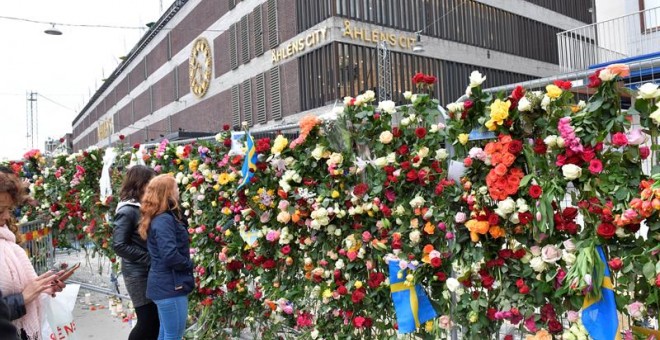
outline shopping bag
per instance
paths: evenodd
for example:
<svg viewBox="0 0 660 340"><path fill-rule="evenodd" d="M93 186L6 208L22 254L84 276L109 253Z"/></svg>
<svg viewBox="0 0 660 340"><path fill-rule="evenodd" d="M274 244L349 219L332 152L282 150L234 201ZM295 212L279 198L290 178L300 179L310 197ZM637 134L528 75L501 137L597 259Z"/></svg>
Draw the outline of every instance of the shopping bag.
<svg viewBox="0 0 660 340"><path fill-rule="evenodd" d="M47 299L44 304L46 321L43 325L42 330L42 335L44 340L77 340L77 327L73 318L73 312L80 286L75 284L67 284L63 291L57 294L56 297Z"/></svg>

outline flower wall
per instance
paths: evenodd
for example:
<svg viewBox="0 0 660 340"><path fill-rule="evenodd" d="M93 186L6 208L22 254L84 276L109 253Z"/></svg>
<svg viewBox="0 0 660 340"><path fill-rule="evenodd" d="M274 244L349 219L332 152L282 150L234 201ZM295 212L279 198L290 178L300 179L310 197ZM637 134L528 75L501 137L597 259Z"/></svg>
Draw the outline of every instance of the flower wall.
<svg viewBox="0 0 660 340"><path fill-rule="evenodd" d="M598 259L597 246L603 245L607 252L619 311L638 324L660 310L659 220L660 189L654 187L654 179L643 174L641 164L646 159L656 160L659 117L657 84L645 84L636 93L621 86L620 79L628 75L626 65L614 65L593 74L588 85L596 91L587 102L574 102L570 82L558 81L534 93L518 87L511 93L491 94L481 91L487 77L473 71L464 102L444 103L450 112L443 118L428 90L437 82L434 76L416 75L416 93L405 92L409 105L397 107L390 101L377 103L371 91L346 100L333 119L303 118L298 138L289 140L282 135L256 140L257 168L248 185L236 190L241 177L242 155L229 156L231 144L228 127L212 141L177 146L166 141L142 155L136 146L120 152L112 172L112 183L117 193L123 168L140 157L160 173L172 173L180 185L182 204L189 221L197 285L191 306L199 335L218 336L227 328L237 332L246 327L265 338L291 333L303 338L333 338L336 333L357 338L395 338L397 326L389 285L390 274L424 287L439 317L420 326L416 334L429 339L444 336L457 326L465 337L492 337L519 329L533 339L559 338L580 339L587 335L579 314L585 296L598 297L603 283L603 263ZM61 246L77 240L93 242L93 250L114 259L108 243L112 230L105 217L117 202L112 196L101 203L98 189L104 150L92 149L78 154L55 157L48 167L36 151L11 167L33 179L32 191L36 201L27 211L27 220L46 216ZM636 97L634 107L621 111L621 95ZM389 274L387 263L398 260L401 271ZM631 128L633 116L639 116L639 127ZM624 326L625 336L636 336Z"/></svg>

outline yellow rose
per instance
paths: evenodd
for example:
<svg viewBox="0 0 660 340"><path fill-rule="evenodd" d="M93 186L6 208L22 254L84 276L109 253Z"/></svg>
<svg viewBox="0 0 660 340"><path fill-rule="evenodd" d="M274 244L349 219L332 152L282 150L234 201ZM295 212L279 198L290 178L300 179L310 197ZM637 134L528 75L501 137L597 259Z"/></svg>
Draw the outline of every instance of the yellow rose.
<svg viewBox="0 0 660 340"><path fill-rule="evenodd" d="M334 198L338 198L340 195L338 191L336 190L335 190L331 193L331 197Z"/></svg>
<svg viewBox="0 0 660 340"><path fill-rule="evenodd" d="M458 140L460 144L465 145L467 144L469 137L469 135L464 133L463 133L458 136Z"/></svg>
<svg viewBox="0 0 660 340"><path fill-rule="evenodd" d="M557 86L553 84L549 85L547 85L546 88L547 96L553 99L555 99L559 97L562 93L562 90Z"/></svg>
<svg viewBox="0 0 660 340"><path fill-rule="evenodd" d="M287 145L288 143L288 139L281 135L278 135L274 141L273 145L271 149L271 152L276 155L281 153Z"/></svg>
<svg viewBox="0 0 660 340"><path fill-rule="evenodd" d="M431 321L427 321L425 324L425 328L426 332L430 332L433 331L433 322Z"/></svg>
<svg viewBox="0 0 660 340"><path fill-rule="evenodd" d="M221 173L218 177L218 181L220 185L226 185L228 182L229 184L230 179L229 175L226 173Z"/></svg>
<svg viewBox="0 0 660 340"><path fill-rule="evenodd" d="M491 119L486 122L485 125L489 131L495 131L497 126L495 122Z"/></svg>
<svg viewBox="0 0 660 340"><path fill-rule="evenodd" d="M356 289L360 289L362 287L363 283L360 281L356 281L354 284L354 285Z"/></svg>

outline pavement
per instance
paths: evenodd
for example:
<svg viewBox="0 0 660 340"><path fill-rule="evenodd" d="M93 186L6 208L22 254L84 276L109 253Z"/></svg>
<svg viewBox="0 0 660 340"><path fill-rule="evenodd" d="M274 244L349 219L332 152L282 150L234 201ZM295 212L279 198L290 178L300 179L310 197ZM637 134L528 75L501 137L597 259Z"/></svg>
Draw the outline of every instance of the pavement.
<svg viewBox="0 0 660 340"><path fill-rule="evenodd" d="M81 266L69 280L77 282L82 284L73 313L77 328L77 338L81 340L85 339L104 340L120 340L127 339L134 323L131 319L132 312L129 300L124 299L121 304L121 311L117 313L117 308L113 312L110 308L110 296L83 287L92 287L96 290L111 291L114 285L110 280L111 276L111 266L108 259L98 257L94 258L87 257L84 252L64 252L58 251L55 260L56 265L62 263L73 265L80 262ZM121 294L127 295L121 275L118 280Z"/></svg>

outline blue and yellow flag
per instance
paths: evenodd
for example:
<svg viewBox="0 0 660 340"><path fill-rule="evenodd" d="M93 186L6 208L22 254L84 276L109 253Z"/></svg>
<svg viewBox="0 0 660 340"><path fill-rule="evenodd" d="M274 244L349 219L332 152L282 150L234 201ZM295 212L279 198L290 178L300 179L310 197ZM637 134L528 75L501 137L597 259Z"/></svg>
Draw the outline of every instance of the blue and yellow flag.
<svg viewBox="0 0 660 340"><path fill-rule="evenodd" d="M406 285L405 279L408 269L401 270L399 266L399 261L389 261L390 286L393 302L395 308L398 326L398 333L403 334L414 332L422 324L437 317L437 314L430 302L424 290L420 284L412 285ZM403 274L401 279L398 278L399 271Z"/></svg>
<svg viewBox="0 0 660 340"><path fill-rule="evenodd" d="M595 340L610 340L621 339L619 328L619 324L611 275L606 257L601 246L597 246L596 248L600 259L604 265L604 275L601 291L600 300L586 295L582 309L582 321L590 336Z"/></svg>
<svg viewBox="0 0 660 340"><path fill-rule="evenodd" d="M242 178L237 188L237 190L241 188L244 185L248 183L253 176L256 170L257 156L255 144L253 139L249 131L246 134L247 143L247 147L243 165L242 170Z"/></svg>

